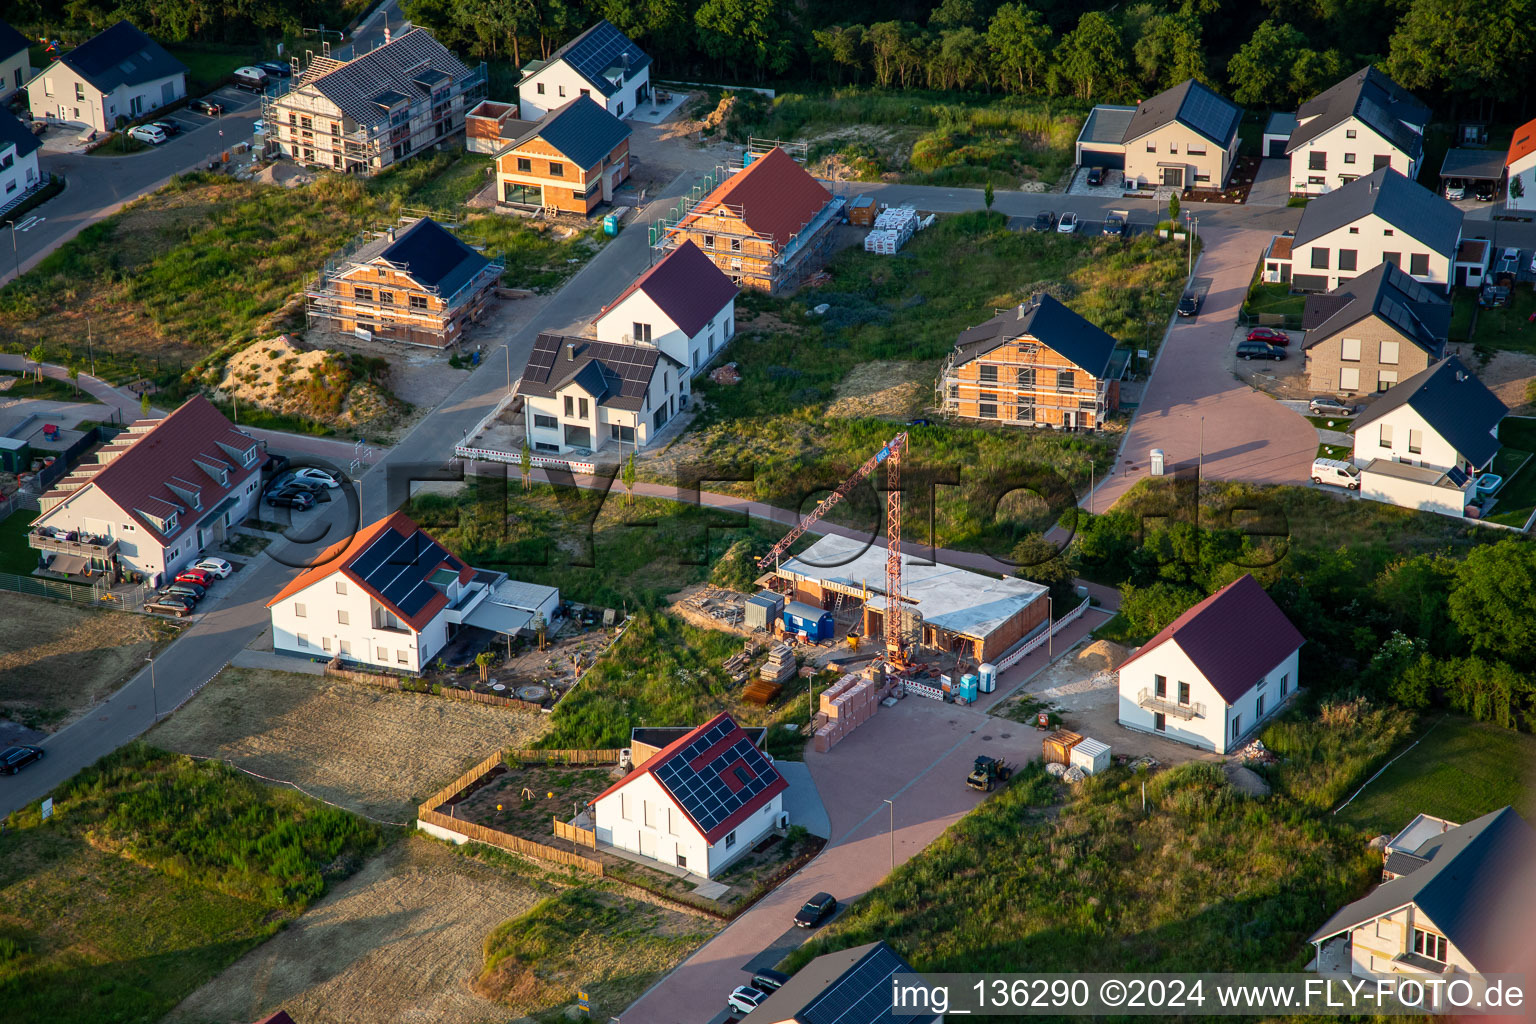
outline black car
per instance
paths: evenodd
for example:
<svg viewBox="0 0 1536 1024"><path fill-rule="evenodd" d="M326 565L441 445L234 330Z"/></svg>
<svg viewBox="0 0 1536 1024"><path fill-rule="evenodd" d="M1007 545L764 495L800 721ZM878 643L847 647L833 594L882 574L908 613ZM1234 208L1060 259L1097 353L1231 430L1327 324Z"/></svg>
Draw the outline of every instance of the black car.
<svg viewBox="0 0 1536 1024"><path fill-rule="evenodd" d="M1176 309L1177 315L1184 317L1191 317L1197 314L1201 301L1198 295L1191 293L1181 297Z"/></svg>
<svg viewBox="0 0 1536 1024"><path fill-rule="evenodd" d="M174 136L180 133L182 129L180 124L173 120L158 120L150 123L155 127L159 127L168 137Z"/></svg>
<svg viewBox="0 0 1536 1024"><path fill-rule="evenodd" d="M1476 200L1483 202L1491 202L1496 198L1497 190L1496 183L1489 181L1480 181L1475 186L1474 192Z"/></svg>
<svg viewBox="0 0 1536 1024"><path fill-rule="evenodd" d="M317 504L314 496L311 492L301 490L291 491L285 489L274 493L269 493L266 497L266 502L269 506L290 508L302 510L312 509Z"/></svg>
<svg viewBox="0 0 1536 1024"><path fill-rule="evenodd" d="M206 597L206 589L199 584L188 581L177 581L160 591L160 596L182 595L190 598L195 603Z"/></svg>
<svg viewBox="0 0 1536 1024"><path fill-rule="evenodd" d="M312 481L292 478L283 481L273 489L275 493L295 493L302 492L307 493L318 502L327 503L332 500L329 489L322 485Z"/></svg>
<svg viewBox="0 0 1536 1024"><path fill-rule="evenodd" d="M790 980L789 975L770 969L762 969L754 974L750 983L751 987L770 994L780 988Z"/></svg>
<svg viewBox="0 0 1536 1024"><path fill-rule="evenodd" d="M223 109L222 104L209 100L195 97L187 102L187 109L210 116L222 115Z"/></svg>
<svg viewBox="0 0 1536 1024"><path fill-rule="evenodd" d="M795 926L805 928L815 927L827 919L836 911L838 904L836 899L830 894L823 892L819 892L810 899L795 916L794 921Z"/></svg>
<svg viewBox="0 0 1536 1024"><path fill-rule="evenodd" d="M1089 169L1087 177L1087 184L1091 186L1099 186L1103 183L1104 173L1102 167L1093 167Z"/></svg>
<svg viewBox="0 0 1536 1024"><path fill-rule="evenodd" d="M1287 356L1284 348L1261 341L1245 341L1239 343L1237 349L1238 357L1245 360L1259 359L1284 360Z"/></svg>
<svg viewBox="0 0 1536 1024"><path fill-rule="evenodd" d="M292 77L292 68L288 63L277 61L265 61L254 65L274 78L286 79Z"/></svg>
<svg viewBox="0 0 1536 1024"><path fill-rule="evenodd" d="M1056 218L1053 213L1046 211L1037 214L1031 226L1030 230L1037 232L1050 232L1054 231L1056 224Z"/></svg>
<svg viewBox="0 0 1536 1024"><path fill-rule="evenodd" d="M268 462L264 466L264 472L269 476L276 476L286 471L290 464L290 459L286 456L279 454L275 454L268 452Z"/></svg>
<svg viewBox="0 0 1536 1024"><path fill-rule="evenodd" d="M15 774L23 767L35 761L43 758L44 752L41 748L28 745L16 745L0 750L0 774Z"/></svg>
<svg viewBox="0 0 1536 1024"><path fill-rule="evenodd" d="M195 608L197 600L193 595L183 592L173 591L168 587L159 592L155 599L157 603L182 607L189 611ZM180 586L180 584L173 584L173 586Z"/></svg>

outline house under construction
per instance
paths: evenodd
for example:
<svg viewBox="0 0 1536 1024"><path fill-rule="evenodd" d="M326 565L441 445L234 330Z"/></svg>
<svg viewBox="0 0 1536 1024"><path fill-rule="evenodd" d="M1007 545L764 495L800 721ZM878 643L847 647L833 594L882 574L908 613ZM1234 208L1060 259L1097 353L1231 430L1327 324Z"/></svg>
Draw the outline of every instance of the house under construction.
<svg viewBox="0 0 1536 1024"><path fill-rule="evenodd" d="M466 113L487 93L486 64L471 69L426 31L415 27L373 50L345 62L311 52L303 66L294 58L295 77L277 82L277 93L263 98L262 114L269 140L275 143L280 153L302 164L371 175L418 152L464 139Z"/></svg>
<svg viewBox="0 0 1536 1024"><path fill-rule="evenodd" d="M1015 577L995 578L930 562L902 553L903 628L913 645L979 662L996 661L1046 622L1049 616L1048 587ZM829 534L774 569L776 588L794 600L833 611L836 618L857 617L860 634L867 637L883 636L886 608L887 550L879 541L872 543Z"/></svg>

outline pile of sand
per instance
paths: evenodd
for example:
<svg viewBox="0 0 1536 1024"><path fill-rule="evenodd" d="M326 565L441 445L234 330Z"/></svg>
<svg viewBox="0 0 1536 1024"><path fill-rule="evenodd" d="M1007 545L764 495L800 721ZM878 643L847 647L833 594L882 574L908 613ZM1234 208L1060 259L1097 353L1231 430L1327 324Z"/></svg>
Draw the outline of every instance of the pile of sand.
<svg viewBox="0 0 1536 1024"><path fill-rule="evenodd" d="M251 181L263 184L279 185L290 188L310 184L314 179L310 173L293 164L280 161L276 161L266 165L251 175Z"/></svg>
<svg viewBox="0 0 1536 1024"><path fill-rule="evenodd" d="M1128 658L1130 653L1126 647L1110 641L1100 640L1085 647L1076 657L1078 664L1089 671L1098 672L1117 670Z"/></svg>
<svg viewBox="0 0 1536 1024"><path fill-rule="evenodd" d="M397 403L393 396L371 383L354 379L342 368L347 356L337 351L307 348L291 335L284 334L270 340L252 344L230 358L216 390L222 397L277 413L306 417L340 428L387 426L395 415ZM345 393L336 403L333 389L344 389Z"/></svg>

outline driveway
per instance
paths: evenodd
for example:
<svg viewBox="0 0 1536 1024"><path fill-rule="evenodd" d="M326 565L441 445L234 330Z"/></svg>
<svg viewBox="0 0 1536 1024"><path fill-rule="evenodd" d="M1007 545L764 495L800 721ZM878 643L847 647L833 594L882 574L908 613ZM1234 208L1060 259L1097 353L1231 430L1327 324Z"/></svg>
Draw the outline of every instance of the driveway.
<svg viewBox="0 0 1536 1024"><path fill-rule="evenodd" d="M1248 197L1248 205L1258 207L1286 207L1289 199L1290 170L1289 160L1282 158L1266 158L1261 161Z"/></svg>

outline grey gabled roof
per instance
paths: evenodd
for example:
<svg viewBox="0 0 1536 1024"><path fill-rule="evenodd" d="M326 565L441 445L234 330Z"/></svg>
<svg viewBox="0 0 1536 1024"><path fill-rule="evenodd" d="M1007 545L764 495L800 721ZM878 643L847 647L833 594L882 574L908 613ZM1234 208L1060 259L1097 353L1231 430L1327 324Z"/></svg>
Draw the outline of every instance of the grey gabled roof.
<svg viewBox="0 0 1536 1024"><path fill-rule="evenodd" d="M59 58L59 62L67 66L104 93L109 93L124 84L136 85L187 72L186 66L169 54L165 49L126 20L121 20Z"/></svg>
<svg viewBox="0 0 1536 1024"><path fill-rule="evenodd" d="M41 142L25 124L7 110L0 110L0 152L9 144L15 144L17 158L31 154L41 147Z"/></svg>
<svg viewBox="0 0 1536 1024"><path fill-rule="evenodd" d="M518 386L518 394L535 397L552 397L563 387L574 381L590 394L599 405L629 411L640 410L658 362L663 360L676 366L682 366L653 346L601 342L590 339L546 333L538 336Z"/></svg>
<svg viewBox="0 0 1536 1024"><path fill-rule="evenodd" d="M1301 105L1297 112L1298 126L1291 136L1286 152L1294 151L1352 116L1358 119L1399 150L1416 160L1423 152L1422 130L1430 118L1430 110L1386 75L1373 67L1368 66ZM1417 133L1404 123L1419 125Z"/></svg>
<svg viewBox="0 0 1536 1024"><path fill-rule="evenodd" d="M1410 237L1428 246L1433 251L1453 258L1462 225L1462 212L1453 204L1388 167L1383 167L1342 187L1312 199L1303 212L1293 243L1293 251L1318 238L1373 213Z"/></svg>
<svg viewBox="0 0 1536 1024"><path fill-rule="evenodd" d="M1028 335L1095 377L1101 378L1107 375L1109 363L1116 343L1114 338L1048 294L1041 293L1030 302L1005 311L979 325L961 332L956 341L957 365L975 359L1015 339Z"/></svg>
<svg viewBox="0 0 1536 1024"><path fill-rule="evenodd" d="M621 79L627 80L652 63L650 57L608 20L603 19L572 39L543 62L531 62L523 70L523 79L558 61L563 61L606 96L611 96L621 88L608 77L622 72Z"/></svg>
<svg viewBox="0 0 1536 1024"><path fill-rule="evenodd" d="M1403 337L1426 351L1433 362L1443 356L1451 318L1451 305L1445 298L1390 263L1381 263L1357 277L1344 282L1326 295L1309 298L1303 320L1307 333L1303 348L1313 347L1374 314L1398 331Z"/></svg>
<svg viewBox="0 0 1536 1024"><path fill-rule="evenodd" d="M413 28L390 42L350 61L299 88L313 88L336 105L345 116L362 125L371 126L384 122L388 116L388 106L401 100L414 101L430 94L434 86L446 79L459 80L471 72L462 61L424 29Z"/></svg>
<svg viewBox="0 0 1536 1024"><path fill-rule="evenodd" d="M551 111L501 151L516 150L536 138L550 145L582 169L591 168L610 155L614 148L630 136L632 130L626 122L616 117L588 96L578 96Z"/></svg>
<svg viewBox="0 0 1536 1024"><path fill-rule="evenodd" d="M1176 120L1225 150L1230 144L1238 129L1242 111L1240 107L1192 78L1140 103L1127 126L1121 141L1128 144Z"/></svg>
<svg viewBox="0 0 1536 1024"><path fill-rule="evenodd" d="M1077 139L1078 143L1101 144L1120 144L1124 138L1125 130L1138 108L1131 106L1107 105L1101 104L1091 108Z"/></svg>
<svg viewBox="0 0 1536 1024"><path fill-rule="evenodd" d="M1433 837L1413 853L1428 862L1404 876L1382 884L1363 898L1343 907L1308 939L1317 943L1409 904L1416 906L1466 956L1476 970L1490 972L1513 967L1502 959L1513 951L1499 928L1499 918L1518 893L1531 893L1531 865L1536 859L1536 832L1509 806Z"/></svg>
<svg viewBox="0 0 1536 1024"><path fill-rule="evenodd" d="M1457 357L1452 356L1401 382L1375 401L1348 429L1352 433L1405 405L1412 409L1463 458L1479 469L1487 465L1502 446L1494 431L1509 409Z"/></svg>
<svg viewBox="0 0 1536 1024"><path fill-rule="evenodd" d="M30 40L7 22L0 21L0 56L8 57L30 47Z"/></svg>
<svg viewBox="0 0 1536 1024"><path fill-rule="evenodd" d="M754 1011L765 1015L761 1019L772 1022L795 1021L799 1024L928 1024L939 1019L930 1013L896 1017L892 1007L891 988L893 975L915 973L907 962L882 940L821 955L806 964Z"/></svg>
<svg viewBox="0 0 1536 1024"><path fill-rule="evenodd" d="M426 287L436 289L442 296L450 296L492 262L430 218L422 218L392 238L387 235L375 240L357 251L352 258L352 262L365 263L381 257L404 268L414 281Z"/></svg>

